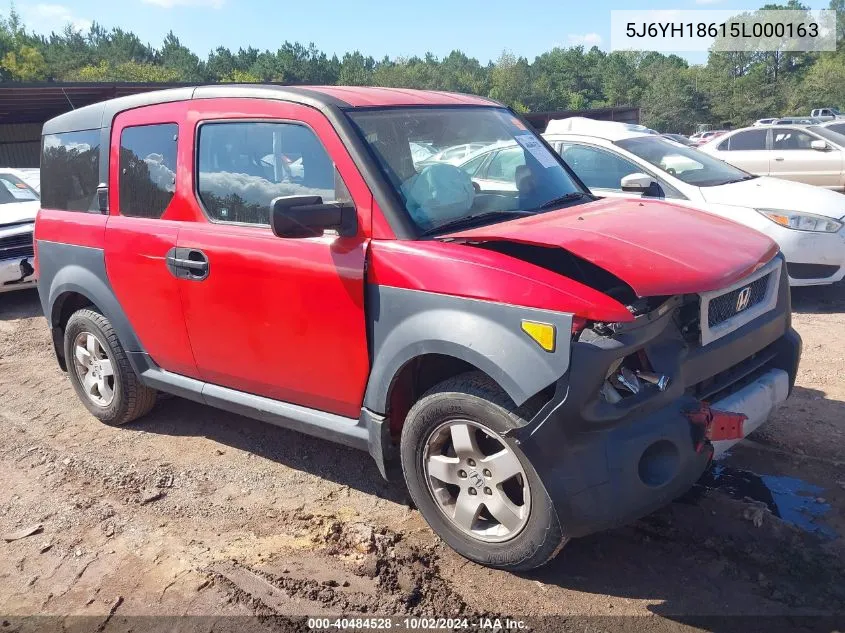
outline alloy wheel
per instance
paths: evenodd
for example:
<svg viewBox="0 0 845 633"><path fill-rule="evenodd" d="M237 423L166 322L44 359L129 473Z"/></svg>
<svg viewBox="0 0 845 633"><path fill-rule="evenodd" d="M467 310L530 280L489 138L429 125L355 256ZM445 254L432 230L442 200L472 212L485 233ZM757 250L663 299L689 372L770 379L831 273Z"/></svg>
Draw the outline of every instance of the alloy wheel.
<svg viewBox="0 0 845 633"><path fill-rule="evenodd" d="M112 361L105 347L93 332L83 331L78 334L74 341L73 348L74 357L73 362L76 373L85 394L91 402L101 407L108 407L114 398L114 374Z"/></svg>
<svg viewBox="0 0 845 633"><path fill-rule="evenodd" d="M530 509L531 493L525 472L517 456L497 433L478 423L467 420L452 420L437 427L429 436L422 459L425 476L432 496L441 511L456 527L473 538L488 542L503 542L513 538L527 525Z"/></svg>

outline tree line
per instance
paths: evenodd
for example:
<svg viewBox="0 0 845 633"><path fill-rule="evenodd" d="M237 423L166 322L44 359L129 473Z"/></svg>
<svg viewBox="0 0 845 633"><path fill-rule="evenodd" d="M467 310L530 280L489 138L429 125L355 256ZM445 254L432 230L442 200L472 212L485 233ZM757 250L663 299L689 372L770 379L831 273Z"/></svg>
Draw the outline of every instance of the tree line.
<svg viewBox="0 0 845 633"><path fill-rule="evenodd" d="M838 50L824 53L764 52L710 53L706 64L690 64L680 56L651 52L605 52L596 47L557 47L530 60L505 50L497 60L482 64L457 49L441 59L430 53L422 56L375 59L357 51L329 57L312 44L285 42L275 51L244 47L235 52L220 46L203 58L185 46L171 30L158 48L143 42L134 33L120 28L106 29L95 22L86 33L67 26L61 33L37 34L28 29L14 9L0 19L0 86L11 82L62 81L113 82L280 82L288 84L371 85L445 90L485 95L521 111L575 110L622 105L640 107L642 123L661 131L691 133L697 124L743 126L760 117L808 113L813 108L829 106L845 107L845 0L831 0L830 8L838 11ZM808 9L797 0L790 0L784 5L766 5L760 9Z"/></svg>

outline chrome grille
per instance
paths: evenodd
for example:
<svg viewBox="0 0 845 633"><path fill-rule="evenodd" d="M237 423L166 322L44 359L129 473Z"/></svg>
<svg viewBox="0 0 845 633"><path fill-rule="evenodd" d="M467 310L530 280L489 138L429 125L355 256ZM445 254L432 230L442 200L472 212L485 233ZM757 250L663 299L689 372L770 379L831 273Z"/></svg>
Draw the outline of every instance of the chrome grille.
<svg viewBox="0 0 845 633"><path fill-rule="evenodd" d="M779 288L784 277L782 257L777 257L744 279L722 289L699 293L699 309L700 341L701 345L706 345L733 332L775 308L777 304Z"/></svg>
<svg viewBox="0 0 845 633"><path fill-rule="evenodd" d="M724 322L736 315L764 301L767 295L771 273L752 282L748 285L741 287L711 300L709 304L708 315L708 324L711 328Z"/></svg>
<svg viewBox="0 0 845 633"><path fill-rule="evenodd" d="M4 237L0 237L0 260L29 257L34 257L33 232L28 232Z"/></svg>

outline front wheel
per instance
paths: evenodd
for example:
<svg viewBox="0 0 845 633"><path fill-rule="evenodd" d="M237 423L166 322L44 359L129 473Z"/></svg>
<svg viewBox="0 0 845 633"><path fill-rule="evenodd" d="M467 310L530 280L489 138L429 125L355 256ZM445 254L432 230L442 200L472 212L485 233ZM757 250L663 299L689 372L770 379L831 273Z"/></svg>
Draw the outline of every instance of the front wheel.
<svg viewBox="0 0 845 633"><path fill-rule="evenodd" d="M533 411L530 407L516 408L501 388L481 372L471 372L445 381L427 392L410 410L402 431L401 442L401 462L410 494L422 514L434 531L462 556L484 565L514 571L527 570L540 566L554 557L566 540L562 535L558 519L545 488L531 464L517 446L502 436L505 432L525 423Z"/></svg>

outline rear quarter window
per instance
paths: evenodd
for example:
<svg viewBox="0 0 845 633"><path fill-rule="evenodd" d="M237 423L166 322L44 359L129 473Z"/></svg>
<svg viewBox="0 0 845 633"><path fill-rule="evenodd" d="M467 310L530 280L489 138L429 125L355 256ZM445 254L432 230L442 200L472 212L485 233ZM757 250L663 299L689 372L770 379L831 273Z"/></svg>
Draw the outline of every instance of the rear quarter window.
<svg viewBox="0 0 845 633"><path fill-rule="evenodd" d="M97 189L99 182L100 138L100 129L47 135L42 139L41 182L41 194L43 208L73 211L89 211L98 212Z"/></svg>

